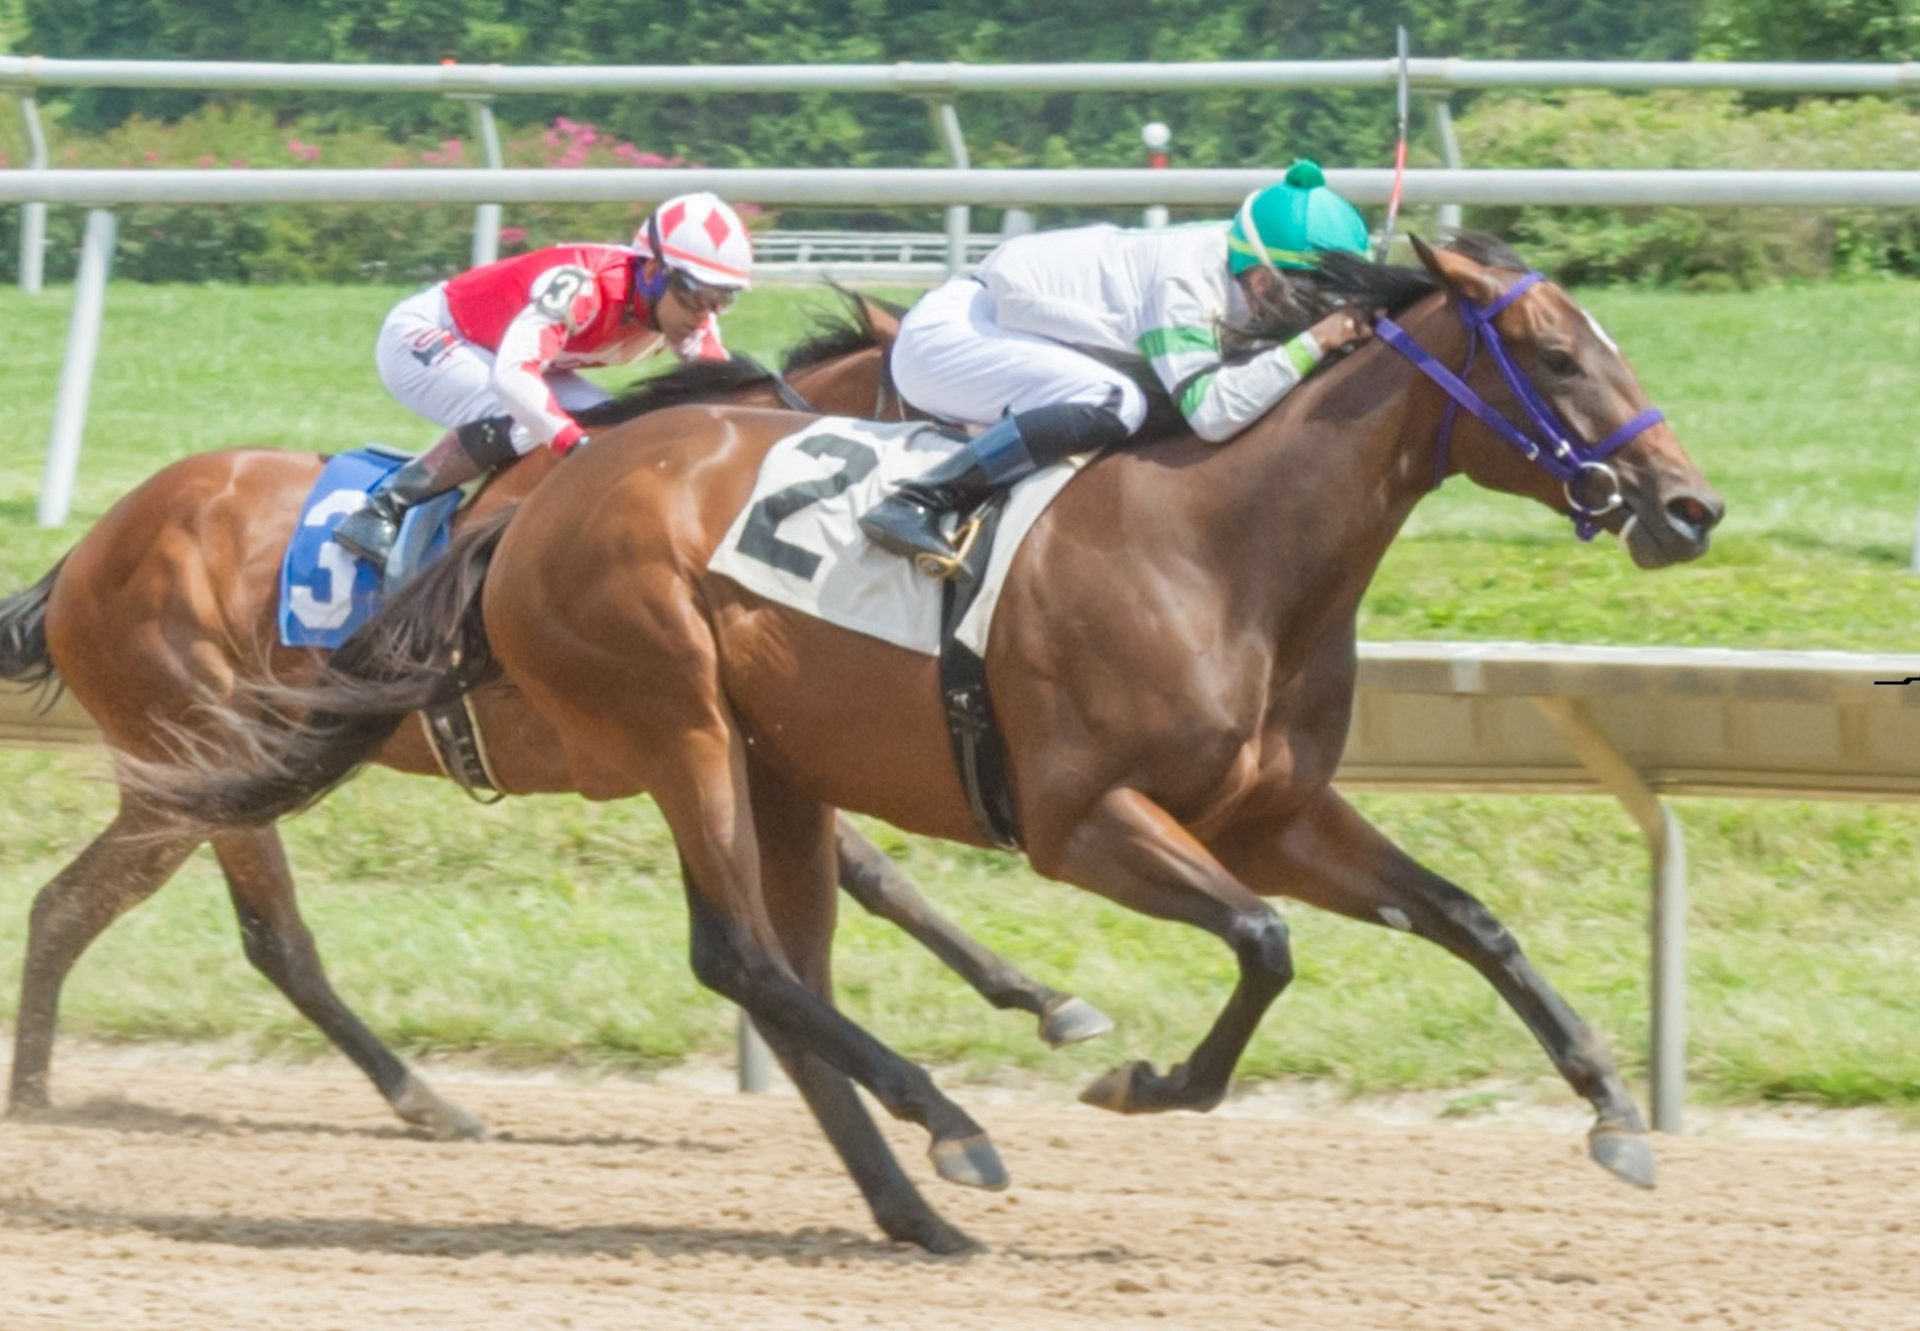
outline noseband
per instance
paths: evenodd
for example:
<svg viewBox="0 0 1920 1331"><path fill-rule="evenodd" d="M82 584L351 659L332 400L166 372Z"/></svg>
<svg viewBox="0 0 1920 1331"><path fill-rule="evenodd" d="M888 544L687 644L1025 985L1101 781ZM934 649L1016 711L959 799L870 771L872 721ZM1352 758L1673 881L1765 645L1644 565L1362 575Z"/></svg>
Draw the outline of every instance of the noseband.
<svg viewBox="0 0 1920 1331"><path fill-rule="evenodd" d="M1450 396L1438 435L1434 486L1438 487L1448 473L1451 431L1458 408L1464 407L1528 459L1561 481L1579 538L1589 541L1600 528L1596 520L1623 505L1619 476L1607 459L1665 416L1650 406L1597 443L1576 442L1575 434L1517 366L1493 322L1498 314L1544 277L1531 271L1493 302L1484 306L1457 301L1458 314L1468 333L1468 354L1457 376L1390 318L1382 317L1375 325L1379 336ZM1483 338L1504 380L1530 421L1530 428L1512 423L1466 384ZM1598 507L1588 507L1579 496L1588 480L1597 477L1605 483L1605 499Z"/></svg>

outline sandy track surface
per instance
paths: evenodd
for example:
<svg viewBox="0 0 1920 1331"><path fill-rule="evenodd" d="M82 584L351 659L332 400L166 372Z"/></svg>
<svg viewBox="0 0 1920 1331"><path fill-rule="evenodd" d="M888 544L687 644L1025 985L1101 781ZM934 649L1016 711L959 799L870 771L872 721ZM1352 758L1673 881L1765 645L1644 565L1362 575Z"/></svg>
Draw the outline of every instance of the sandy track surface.
<svg viewBox="0 0 1920 1331"><path fill-rule="evenodd" d="M883 1242L798 1101L615 1082L570 1085L439 1078L440 1089L491 1123L487 1144L443 1144L409 1135L360 1081L346 1073L131 1070L65 1062L55 1072L62 1108L51 1121L0 1124L0 1327L9 1330L536 1328L1038 1327L1353 1328L1920 1328L1920 1136L1878 1141L1662 1139L1660 1189L1642 1194L1587 1164L1578 1135L1499 1127L1400 1126L1312 1117L1116 1118L1078 1107L974 1102L1015 1174L1006 1194L967 1193L932 1179L913 1132L889 1128L910 1171L941 1210L987 1246L970 1257L937 1259Z"/></svg>

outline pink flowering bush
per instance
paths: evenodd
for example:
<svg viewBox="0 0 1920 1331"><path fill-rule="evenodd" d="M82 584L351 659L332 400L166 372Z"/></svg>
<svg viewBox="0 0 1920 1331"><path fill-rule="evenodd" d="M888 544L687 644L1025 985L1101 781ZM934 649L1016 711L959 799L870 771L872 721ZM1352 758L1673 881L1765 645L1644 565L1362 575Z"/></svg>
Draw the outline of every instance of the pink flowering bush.
<svg viewBox="0 0 1920 1331"><path fill-rule="evenodd" d="M123 209L115 274L132 280L337 283L361 281L426 282L456 273L470 261L474 210L468 205L398 203L374 205L145 206ZM106 135L81 137L50 126L54 161L58 166L226 170L298 167L420 169L477 167L485 161L480 145L455 137L402 145L371 129L340 131L319 122L285 120L258 106L213 104L173 123L134 117ZM543 127L503 133L505 165L563 170L598 169L641 172L692 165L686 158L645 148L584 121L559 115ZM633 203L511 205L500 232L502 255L567 241L626 242L669 187L652 187L639 175ZM84 209L52 209L48 215L48 269L55 281L70 275ZM15 263L19 209L0 209L0 267ZM767 220L757 207L735 204L750 226ZM0 132L0 153L18 145Z"/></svg>

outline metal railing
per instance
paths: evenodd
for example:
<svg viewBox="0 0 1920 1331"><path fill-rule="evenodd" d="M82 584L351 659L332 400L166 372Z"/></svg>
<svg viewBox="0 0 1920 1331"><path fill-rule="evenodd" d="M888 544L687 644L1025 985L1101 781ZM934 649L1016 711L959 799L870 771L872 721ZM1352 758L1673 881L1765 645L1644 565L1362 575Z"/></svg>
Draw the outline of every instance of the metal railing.
<svg viewBox="0 0 1920 1331"><path fill-rule="evenodd" d="M1663 797L1673 795L1900 801L1920 800L1920 685L1893 688L1876 683L1920 672L1920 656L1476 643L1362 643L1353 720L1338 783L1342 789L1400 793L1604 793L1619 799L1646 839L1650 864L1651 976L1649 1062L1653 1122L1663 1132L1683 1129L1685 1100L1687 867L1684 831ZM67 697L44 716L32 715L29 694L0 689L0 746L80 747L99 739L87 715ZM747 1064L762 1057L742 1026L743 1078L766 1075L771 1061L755 1069Z"/></svg>
<svg viewBox="0 0 1920 1331"><path fill-rule="evenodd" d="M647 202L694 187L774 206L921 205L947 209L945 272L960 272L979 255L968 217L971 206L1204 207L1224 210L1273 178L1274 170L972 170L954 99L960 95L1076 91L1195 91L1394 87L1399 60L975 66L952 62L857 66L558 67L342 65L60 60L0 55L0 89L18 95L31 143L27 170L0 172L0 204L22 203L20 282L30 292L42 286L45 206L53 201L104 209L123 204L449 202L475 204L473 262L496 257L502 203ZM51 170L35 94L54 87L422 93L467 100L488 168L405 171L255 170ZM553 92L665 94L797 91L907 95L927 100L933 132L954 165L946 169L700 170L507 170L491 108L494 96ZM1428 98L1448 169L1407 172L1404 202L1440 205L1442 225L1456 224L1462 204L1892 206L1920 205L1920 171L1554 171L1464 170L1445 95L1452 90L1539 87L1731 89L1839 93L1900 93L1920 87L1920 64L1845 65L1517 62L1417 59L1408 62L1410 84ZM61 524L70 508L114 235L111 216L89 218L39 508L42 524ZM1384 202L1392 181L1386 170L1330 170L1329 182L1358 203ZM888 275L909 279L932 274L904 265Z"/></svg>

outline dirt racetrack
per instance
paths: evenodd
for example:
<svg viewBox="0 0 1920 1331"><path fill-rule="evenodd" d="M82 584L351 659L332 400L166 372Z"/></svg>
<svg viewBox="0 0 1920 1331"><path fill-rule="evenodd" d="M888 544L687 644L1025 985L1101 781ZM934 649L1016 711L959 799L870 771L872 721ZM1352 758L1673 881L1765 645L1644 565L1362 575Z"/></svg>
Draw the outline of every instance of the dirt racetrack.
<svg viewBox="0 0 1920 1331"><path fill-rule="evenodd" d="M931 1179L913 1132L889 1127L909 1169L941 1210L987 1246L971 1257L936 1259L883 1242L797 1100L618 1082L547 1084L438 1076L439 1089L488 1120L496 1136L485 1144L441 1144L407 1134L357 1078L338 1070L213 1071L118 1067L69 1056L55 1064L60 1111L49 1121L0 1123L0 1330L511 1328L1020 1328L1504 1328L1920 1328L1920 1133L1880 1141L1663 1139L1659 1191L1633 1192L1585 1162L1578 1132L1458 1125L1393 1126L1341 1116L1116 1119L1088 1109L963 1097L996 1136L1015 1178L1006 1194L967 1193Z"/></svg>

